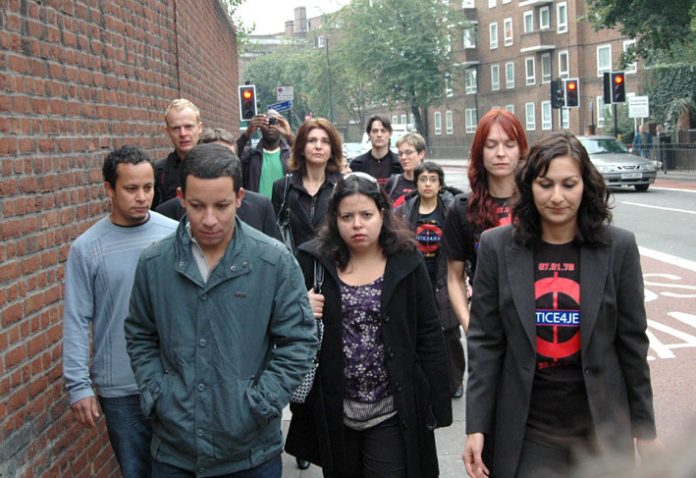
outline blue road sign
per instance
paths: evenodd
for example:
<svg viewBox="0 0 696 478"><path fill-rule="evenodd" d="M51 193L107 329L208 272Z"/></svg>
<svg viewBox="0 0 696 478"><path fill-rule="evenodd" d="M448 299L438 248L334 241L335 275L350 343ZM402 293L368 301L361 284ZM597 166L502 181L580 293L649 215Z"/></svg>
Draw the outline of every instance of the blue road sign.
<svg viewBox="0 0 696 478"><path fill-rule="evenodd" d="M287 111L292 109L293 103L290 99L286 101L278 102L267 106L267 110L274 110L278 112L282 112Z"/></svg>

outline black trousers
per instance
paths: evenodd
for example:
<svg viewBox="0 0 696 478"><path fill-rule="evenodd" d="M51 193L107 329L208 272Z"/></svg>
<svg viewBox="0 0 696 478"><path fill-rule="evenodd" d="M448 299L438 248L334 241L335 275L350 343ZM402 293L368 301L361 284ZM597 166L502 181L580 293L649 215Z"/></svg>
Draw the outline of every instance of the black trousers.
<svg viewBox="0 0 696 478"><path fill-rule="evenodd" d="M466 369L466 363L464 350L461 341L462 336L460 327L444 330L443 332L448 352L449 368L451 395L462 385L464 373Z"/></svg>
<svg viewBox="0 0 696 478"><path fill-rule="evenodd" d="M338 470L331 472L324 471L323 477L328 478L406 478L406 457L405 444L397 416L395 416L380 424L366 430L358 431L344 426L344 435L345 447L344 451L345 465L342 470Z"/></svg>

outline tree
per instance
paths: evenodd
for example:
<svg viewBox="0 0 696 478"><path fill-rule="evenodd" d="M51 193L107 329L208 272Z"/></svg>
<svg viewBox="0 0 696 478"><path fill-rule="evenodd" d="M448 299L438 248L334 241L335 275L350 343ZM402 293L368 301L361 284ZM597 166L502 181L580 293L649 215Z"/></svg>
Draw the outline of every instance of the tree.
<svg viewBox="0 0 696 478"><path fill-rule="evenodd" d="M685 45L693 48L695 36L691 28L692 19L687 12L696 13L693 8L693 0L672 0L666 1L644 0L587 0L588 8L588 18L596 29L605 28L618 28L622 34L637 40L636 44L630 48L628 54L624 56L624 63L630 63L638 56L648 60L655 54L673 56L674 48Z"/></svg>
<svg viewBox="0 0 696 478"><path fill-rule="evenodd" d="M461 11L449 9L449 3L438 0L353 0L341 14L342 33L337 39L337 49L346 69L354 78L354 85L361 85L365 102L373 104L406 105L414 115L416 128L427 138L427 109L443 97L446 79L453 76L454 68L449 45L449 28L463 26Z"/></svg>

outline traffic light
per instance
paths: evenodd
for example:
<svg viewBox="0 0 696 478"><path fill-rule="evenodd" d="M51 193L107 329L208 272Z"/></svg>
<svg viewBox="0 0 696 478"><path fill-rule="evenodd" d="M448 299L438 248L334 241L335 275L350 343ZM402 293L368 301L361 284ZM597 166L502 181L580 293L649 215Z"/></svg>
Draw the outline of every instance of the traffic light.
<svg viewBox="0 0 696 478"><path fill-rule="evenodd" d="M251 120L257 113L256 96L255 85L244 85L239 87L240 120Z"/></svg>
<svg viewBox="0 0 696 478"><path fill-rule="evenodd" d="M551 108L556 109L561 108L565 106L565 98L563 85L562 80L552 80L550 86Z"/></svg>
<svg viewBox="0 0 696 478"><path fill-rule="evenodd" d="M607 72L603 72L603 102L606 106L612 103L612 94L611 77L611 73Z"/></svg>
<svg viewBox="0 0 696 478"><path fill-rule="evenodd" d="M611 97L612 103L626 103L625 79L624 72L611 72Z"/></svg>
<svg viewBox="0 0 696 478"><path fill-rule="evenodd" d="M566 108L575 107L579 107L579 80L576 78L572 79L564 79L565 105Z"/></svg>

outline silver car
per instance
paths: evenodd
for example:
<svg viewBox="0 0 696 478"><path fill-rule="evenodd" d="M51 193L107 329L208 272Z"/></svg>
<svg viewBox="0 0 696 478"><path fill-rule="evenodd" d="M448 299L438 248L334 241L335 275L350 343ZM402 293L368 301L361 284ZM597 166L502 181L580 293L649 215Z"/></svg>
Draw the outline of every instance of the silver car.
<svg viewBox="0 0 696 478"><path fill-rule="evenodd" d="M627 148L613 137L609 136L578 136L578 138L587 151L591 160L603 177L608 187L633 186L638 191L643 192L648 190L650 184L654 183L657 173L656 169L652 162L639 156L630 154Z"/></svg>

